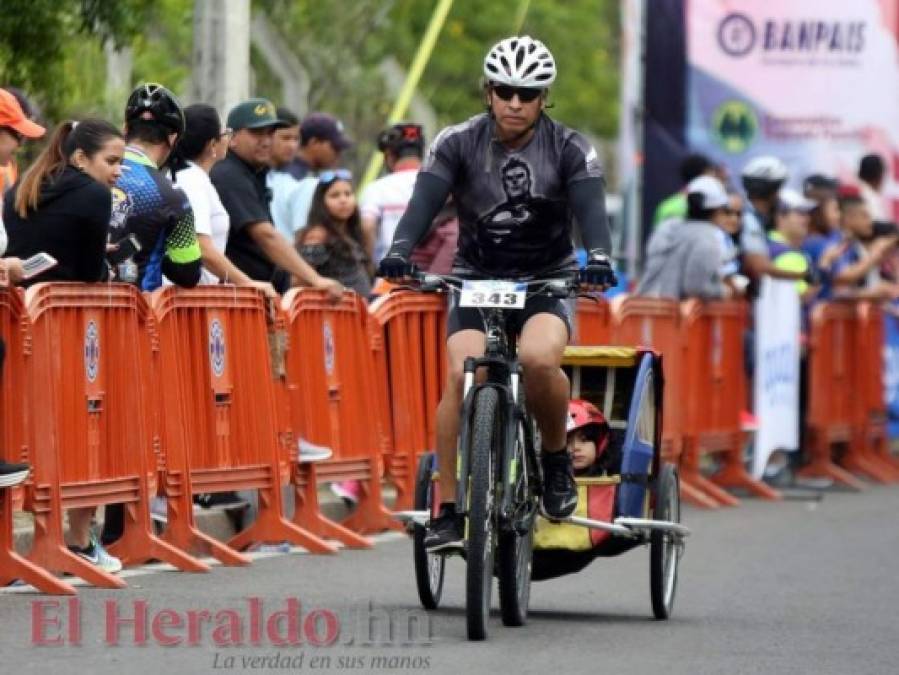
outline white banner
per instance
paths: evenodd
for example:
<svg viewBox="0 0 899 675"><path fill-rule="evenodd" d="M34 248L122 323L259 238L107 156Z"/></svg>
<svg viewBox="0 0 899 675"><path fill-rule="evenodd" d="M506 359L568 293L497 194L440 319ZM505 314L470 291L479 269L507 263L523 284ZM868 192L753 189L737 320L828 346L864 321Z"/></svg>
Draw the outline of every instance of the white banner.
<svg viewBox="0 0 899 675"><path fill-rule="evenodd" d="M794 451L799 447L799 402L801 307L795 282L779 280L763 277L759 295L755 308L755 412L758 420L753 467L753 474L757 479L762 476L770 454L776 450Z"/></svg>

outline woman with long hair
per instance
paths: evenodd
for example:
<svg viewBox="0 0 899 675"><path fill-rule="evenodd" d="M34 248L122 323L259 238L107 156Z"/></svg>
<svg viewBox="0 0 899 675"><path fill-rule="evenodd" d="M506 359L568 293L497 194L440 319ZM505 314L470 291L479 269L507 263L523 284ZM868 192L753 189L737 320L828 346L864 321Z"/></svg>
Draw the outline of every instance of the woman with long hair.
<svg viewBox="0 0 899 675"><path fill-rule="evenodd" d="M67 281L96 282L106 278L106 237L111 215L111 189L121 174L125 143L119 130L104 120L87 119L80 122L65 121L55 129L46 147L5 198L3 217L9 238L8 257L26 258L40 252L46 252L58 261L55 267L24 282L28 285L44 281Z"/></svg>
<svg viewBox="0 0 899 675"><path fill-rule="evenodd" d="M205 104L195 104L185 108L185 130L167 163L174 183L185 192L193 209L196 232L202 255L203 270L200 284L230 283L239 286L252 286L260 289L272 297L275 293L270 283L253 281L225 256L225 252L230 225L229 217L215 188L209 178L209 172L216 162L225 155L232 131L223 127L217 109Z"/></svg>
<svg viewBox="0 0 899 675"><path fill-rule="evenodd" d="M21 178L4 201L4 218L9 238L8 255L22 259L44 251L58 261L54 267L25 281L25 285L46 281L99 282L107 277L106 254L107 230L111 219L112 201L111 190L121 174L125 147L121 132L105 120L87 119L80 122L69 121L61 123L54 131L47 146ZM119 572L122 566L119 560L107 553L90 529L94 507L68 509L70 549L75 553L108 572Z"/></svg>
<svg viewBox="0 0 899 675"><path fill-rule="evenodd" d="M339 280L346 287L367 298L371 291L371 277L370 262L365 250L360 215L349 171L341 169L322 172L312 198L307 227L297 234L296 246L300 254L321 275Z"/></svg>

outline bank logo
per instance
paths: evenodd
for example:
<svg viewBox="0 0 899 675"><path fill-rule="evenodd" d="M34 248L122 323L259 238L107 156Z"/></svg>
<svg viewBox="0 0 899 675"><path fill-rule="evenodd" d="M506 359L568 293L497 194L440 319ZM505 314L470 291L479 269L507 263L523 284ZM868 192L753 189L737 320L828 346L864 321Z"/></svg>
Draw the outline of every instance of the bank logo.
<svg viewBox="0 0 899 675"><path fill-rule="evenodd" d="M719 25L717 38L720 46L727 54L737 57L745 56L752 50L756 42L756 30L754 24L745 14L737 13L731 13L724 18Z"/></svg>
<svg viewBox="0 0 899 675"><path fill-rule="evenodd" d="M728 153L737 154L744 152L751 144L757 135L759 126L756 114L748 104L739 100L729 100L718 107L713 116L712 125L713 135L720 146Z"/></svg>

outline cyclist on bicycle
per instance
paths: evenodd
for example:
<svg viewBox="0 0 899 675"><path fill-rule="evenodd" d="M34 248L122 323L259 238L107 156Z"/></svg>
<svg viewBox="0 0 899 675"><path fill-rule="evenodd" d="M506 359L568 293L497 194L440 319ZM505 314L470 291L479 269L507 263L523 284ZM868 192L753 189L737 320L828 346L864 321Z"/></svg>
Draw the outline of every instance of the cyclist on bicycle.
<svg viewBox="0 0 899 675"><path fill-rule="evenodd" d="M604 200L604 174L595 150L583 136L543 114L549 87L557 76L554 58L542 42L526 36L513 36L492 46L484 61L484 99L488 111L442 131L434 141L418 177L410 203L397 228L390 250L380 265L380 275L391 280L408 279L414 272L409 253L425 234L451 192L458 208L461 235L453 273L470 278L518 280L553 278L577 271L572 240L572 214L577 218L589 260L581 271L581 283L589 290L603 290L617 283L607 254L611 244ZM572 329L569 302L535 295L516 316L520 332L518 354L524 369L525 397L541 431L545 478L543 508L551 517L564 518L575 511L577 492L566 444L569 381L559 366ZM430 552L462 548L465 524L455 509L456 478L454 472L463 388L464 359L483 355L485 348L484 324L477 308L460 308L451 300L447 329L448 379L437 413L437 448L440 470L441 511L430 525L424 544Z"/></svg>

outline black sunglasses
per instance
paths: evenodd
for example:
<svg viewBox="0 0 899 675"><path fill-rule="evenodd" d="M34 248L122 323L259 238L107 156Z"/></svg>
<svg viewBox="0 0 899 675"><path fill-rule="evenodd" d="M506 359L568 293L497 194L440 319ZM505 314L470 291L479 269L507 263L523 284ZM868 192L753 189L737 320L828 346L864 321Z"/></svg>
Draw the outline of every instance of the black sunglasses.
<svg viewBox="0 0 899 675"><path fill-rule="evenodd" d="M524 103L532 102L542 94L543 90L538 88L514 87L507 85L492 85L492 90L502 101L509 101L517 94L520 101Z"/></svg>

